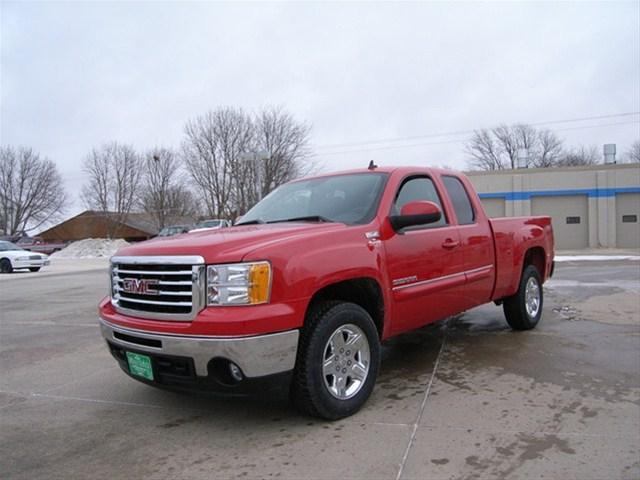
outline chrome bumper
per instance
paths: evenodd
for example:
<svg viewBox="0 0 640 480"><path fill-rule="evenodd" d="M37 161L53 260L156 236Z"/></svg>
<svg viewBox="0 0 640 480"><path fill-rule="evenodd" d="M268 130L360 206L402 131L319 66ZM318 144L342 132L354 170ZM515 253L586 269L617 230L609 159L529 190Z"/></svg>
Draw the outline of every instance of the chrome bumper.
<svg viewBox="0 0 640 480"><path fill-rule="evenodd" d="M288 371L294 369L299 335L298 330L247 337L216 337L156 334L116 326L100 318L101 333L105 339L124 348L158 354L172 355L193 358L196 375L204 377L208 375L207 364L213 358L224 358L232 361L240 367L246 377L259 377ZM142 344L148 339L159 343L159 347L145 345L135 342L136 338L142 339ZM113 333L133 337L131 341L125 341Z"/></svg>

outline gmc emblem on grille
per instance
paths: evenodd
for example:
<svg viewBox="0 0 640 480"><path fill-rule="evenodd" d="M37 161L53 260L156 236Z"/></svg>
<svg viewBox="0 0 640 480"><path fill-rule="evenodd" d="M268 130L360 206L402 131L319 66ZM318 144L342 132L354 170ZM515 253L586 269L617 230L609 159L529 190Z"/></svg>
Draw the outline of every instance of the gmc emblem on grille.
<svg viewBox="0 0 640 480"><path fill-rule="evenodd" d="M145 279L127 278L123 278L123 291L126 293L148 295L159 295L158 285L158 280L152 279Z"/></svg>

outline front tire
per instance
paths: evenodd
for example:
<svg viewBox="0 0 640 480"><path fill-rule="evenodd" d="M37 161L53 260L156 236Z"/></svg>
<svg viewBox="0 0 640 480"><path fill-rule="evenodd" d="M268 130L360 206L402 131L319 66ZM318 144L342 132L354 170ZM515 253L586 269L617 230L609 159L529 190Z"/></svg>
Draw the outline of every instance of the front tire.
<svg viewBox="0 0 640 480"><path fill-rule="evenodd" d="M291 389L291 399L295 406L304 413L329 420L335 420L352 415L362 407L372 392L378 372L380 360L380 348L377 330L369 314L361 307L352 303L331 301L319 304L312 310L302 331Z"/></svg>
<svg viewBox="0 0 640 480"><path fill-rule="evenodd" d="M5 258L1 260L0 261L0 273L11 273L13 272L13 268L11 263L9 259Z"/></svg>
<svg viewBox="0 0 640 480"><path fill-rule="evenodd" d="M40 267L31 267L28 269L32 272L38 272L40 269Z"/></svg>
<svg viewBox="0 0 640 480"><path fill-rule="evenodd" d="M511 297L505 299L503 307L507 322L512 329L517 330L527 330L535 328L539 321L542 315L543 303L543 291L541 277L536 267L532 265L528 265L523 271L517 293Z"/></svg>

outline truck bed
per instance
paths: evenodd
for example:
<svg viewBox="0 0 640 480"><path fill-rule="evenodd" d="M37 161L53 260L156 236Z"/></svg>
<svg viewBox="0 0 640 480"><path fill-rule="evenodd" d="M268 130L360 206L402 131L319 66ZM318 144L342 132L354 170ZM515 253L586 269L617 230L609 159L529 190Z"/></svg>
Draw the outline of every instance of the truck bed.
<svg viewBox="0 0 640 480"><path fill-rule="evenodd" d="M493 296L493 300L498 300L516 293L525 254L530 248L541 247L546 254L541 264L542 269L541 273L543 282L548 278L551 271L551 263L553 259L553 236L550 216L536 216L534 217L518 217L490 218L489 221L495 240L496 266L496 279Z"/></svg>

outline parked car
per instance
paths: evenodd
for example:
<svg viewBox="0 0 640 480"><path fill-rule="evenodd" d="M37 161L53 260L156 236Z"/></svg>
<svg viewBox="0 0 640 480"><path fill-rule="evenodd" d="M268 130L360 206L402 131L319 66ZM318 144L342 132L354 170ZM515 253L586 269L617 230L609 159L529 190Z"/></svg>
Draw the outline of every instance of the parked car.
<svg viewBox="0 0 640 480"><path fill-rule="evenodd" d="M128 375L147 384L168 388L214 390L238 393L254 388L264 389L280 380L288 382L293 403L303 411L329 420L349 416L362 407L374 388L380 362L381 341L489 302L503 305L506 322L515 330L533 329L540 321L543 309L543 282L553 274L554 243L550 217L544 216L489 219L470 181L462 174L437 168L374 168L302 179L281 186L253 207L236 226L199 235L123 247L111 260L111 294L99 304L101 331L114 358Z"/></svg>
<svg viewBox="0 0 640 480"><path fill-rule="evenodd" d="M49 255L66 247L67 244L62 242L47 242L40 237L33 237L23 236L16 240L14 243L23 249L34 252L43 253Z"/></svg>
<svg viewBox="0 0 640 480"><path fill-rule="evenodd" d="M47 255L28 251L8 241L0 241L0 273L11 273L17 269L28 269L33 272L39 271L41 267L49 265L49 259Z"/></svg>
<svg viewBox="0 0 640 480"><path fill-rule="evenodd" d="M216 229L223 228L231 226L231 222L227 220L223 219L211 219L207 220L201 221L196 224L194 229L190 231L195 232L211 229Z"/></svg>
<svg viewBox="0 0 640 480"><path fill-rule="evenodd" d="M157 236L160 237L168 237L180 234L187 233L191 230L191 227L187 225L174 225L172 226L168 226L161 229Z"/></svg>

